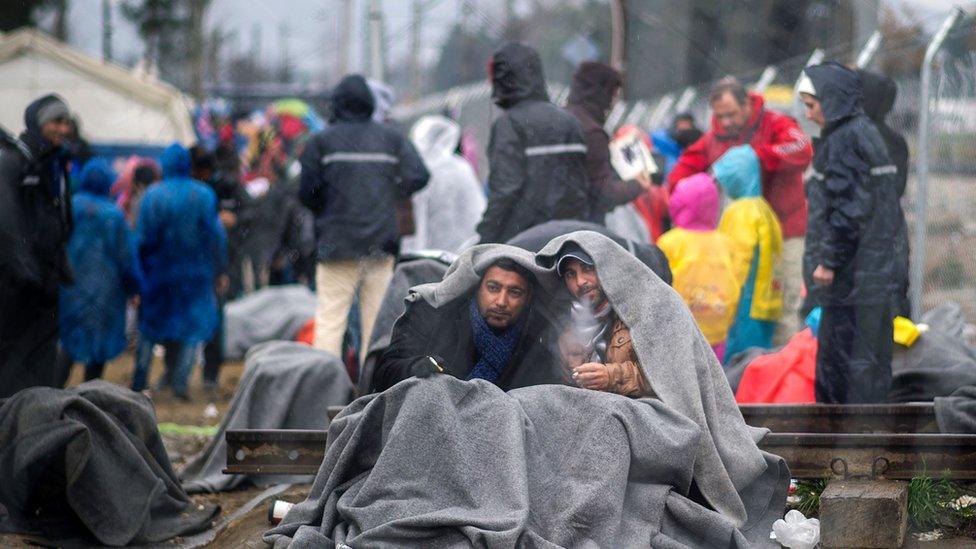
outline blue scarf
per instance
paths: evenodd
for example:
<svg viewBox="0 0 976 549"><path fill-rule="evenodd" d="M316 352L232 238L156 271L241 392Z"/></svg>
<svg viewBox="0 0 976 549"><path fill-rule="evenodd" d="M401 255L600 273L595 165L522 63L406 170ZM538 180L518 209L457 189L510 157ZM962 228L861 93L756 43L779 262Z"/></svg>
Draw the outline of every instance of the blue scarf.
<svg viewBox="0 0 976 549"><path fill-rule="evenodd" d="M472 329L472 337L478 358L477 362L466 379L483 379L495 384L509 364L519 341L526 322L527 315L523 313L517 322L500 333L493 330L483 318L477 305L476 299L471 299L469 309L469 313Z"/></svg>

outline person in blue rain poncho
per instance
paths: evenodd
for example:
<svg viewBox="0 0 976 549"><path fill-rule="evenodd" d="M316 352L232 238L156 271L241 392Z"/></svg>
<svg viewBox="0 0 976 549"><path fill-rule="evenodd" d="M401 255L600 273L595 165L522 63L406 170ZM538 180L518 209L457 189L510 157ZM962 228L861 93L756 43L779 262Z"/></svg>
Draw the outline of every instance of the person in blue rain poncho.
<svg viewBox="0 0 976 549"><path fill-rule="evenodd" d="M218 324L218 315L215 285L226 258L226 234L219 220L215 194L208 186L190 177L190 153L179 144L173 144L165 150L161 158L163 180L147 190L140 207L137 229L139 258L144 275L141 309L139 317L140 341L137 351L133 390L142 390L146 386L152 359L152 347L158 343L173 343L168 350L177 353L173 371L168 371L162 383L171 385L175 396L188 400L187 388L198 345L211 337Z"/></svg>
<svg viewBox="0 0 976 549"><path fill-rule="evenodd" d="M135 243L122 212L109 197L109 190L117 176L104 159L95 158L88 161L80 173L78 186L72 200L72 214L74 230L68 244L67 252L75 277L74 284L62 287L60 294L60 340L67 359L85 364L85 380L91 380L101 376L105 363L120 354L126 348L125 324L126 300L139 292L141 276L135 252Z"/></svg>

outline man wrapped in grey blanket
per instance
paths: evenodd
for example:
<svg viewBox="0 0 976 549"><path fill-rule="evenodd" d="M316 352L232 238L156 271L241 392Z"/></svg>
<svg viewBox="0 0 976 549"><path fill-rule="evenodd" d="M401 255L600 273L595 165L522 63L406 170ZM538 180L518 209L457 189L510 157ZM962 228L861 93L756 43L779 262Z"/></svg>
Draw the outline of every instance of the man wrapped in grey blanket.
<svg viewBox="0 0 976 549"><path fill-rule="evenodd" d="M783 460L759 450L756 444L766 432L746 427L718 363L679 296L646 267L612 241L593 232L579 232L556 239L537 256L540 270L552 269L552 261L567 242L574 242L593 258L604 289L616 313L631 329L634 347L656 399L633 400L617 395L554 385L529 387L506 392L482 380L464 381L445 376L406 380L381 393L356 400L331 424L326 455L308 499L294 509L264 539L278 547L347 546L486 547L766 547L772 522L782 516L789 475ZM476 246L463 254L442 282L416 289L429 302L445 301L477 285L482 268L498 257L486 246ZM554 278L540 283L552 290L562 284Z"/></svg>

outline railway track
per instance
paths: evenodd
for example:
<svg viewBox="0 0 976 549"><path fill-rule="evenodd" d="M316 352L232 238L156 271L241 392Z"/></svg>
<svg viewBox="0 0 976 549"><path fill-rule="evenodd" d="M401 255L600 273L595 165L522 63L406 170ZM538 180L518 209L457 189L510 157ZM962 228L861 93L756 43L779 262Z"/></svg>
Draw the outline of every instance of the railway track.
<svg viewBox="0 0 976 549"><path fill-rule="evenodd" d="M929 404L904 404L900 405L744 405L740 407L747 424L772 430L760 444L763 449L784 458L795 478L862 477L878 477L890 479L908 479L919 476L947 477L960 480L976 480L976 434L954 435L938 433L933 406ZM315 474L324 454L327 432L310 430L240 430L226 432L228 448L226 473ZM333 418L342 408L329 409Z"/></svg>

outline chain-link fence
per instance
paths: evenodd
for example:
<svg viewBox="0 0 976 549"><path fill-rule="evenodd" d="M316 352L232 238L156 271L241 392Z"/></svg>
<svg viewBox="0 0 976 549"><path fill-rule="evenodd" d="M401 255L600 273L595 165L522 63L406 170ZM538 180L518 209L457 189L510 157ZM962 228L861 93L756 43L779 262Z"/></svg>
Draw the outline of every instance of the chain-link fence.
<svg viewBox="0 0 976 549"><path fill-rule="evenodd" d="M969 320L976 323L976 19L958 8L951 13L915 23L920 27L940 29L930 38L909 33L876 34L865 44L834 44L762 69L733 75L764 95L767 107L794 115L809 134L816 135L819 130L803 119L802 107L793 90L803 67L829 59L884 72L890 66L899 91L887 124L906 138L910 149L909 183L903 203L912 239L913 297L917 312L949 300L961 304ZM706 82L669 92L659 97L633 98L618 103L608 115L607 128L611 132L622 124L635 124L650 131L667 127L676 114L689 111L703 127L710 121L708 94L714 82ZM452 89L397 108L393 116L408 125L424 114L448 112L485 147L487 143L492 120L498 112L491 103L489 83L483 82ZM550 84L550 96L556 104L564 104L569 92L564 84ZM928 86L923 86L923 71L917 67L929 67ZM487 168L483 162L478 172L486 176Z"/></svg>

